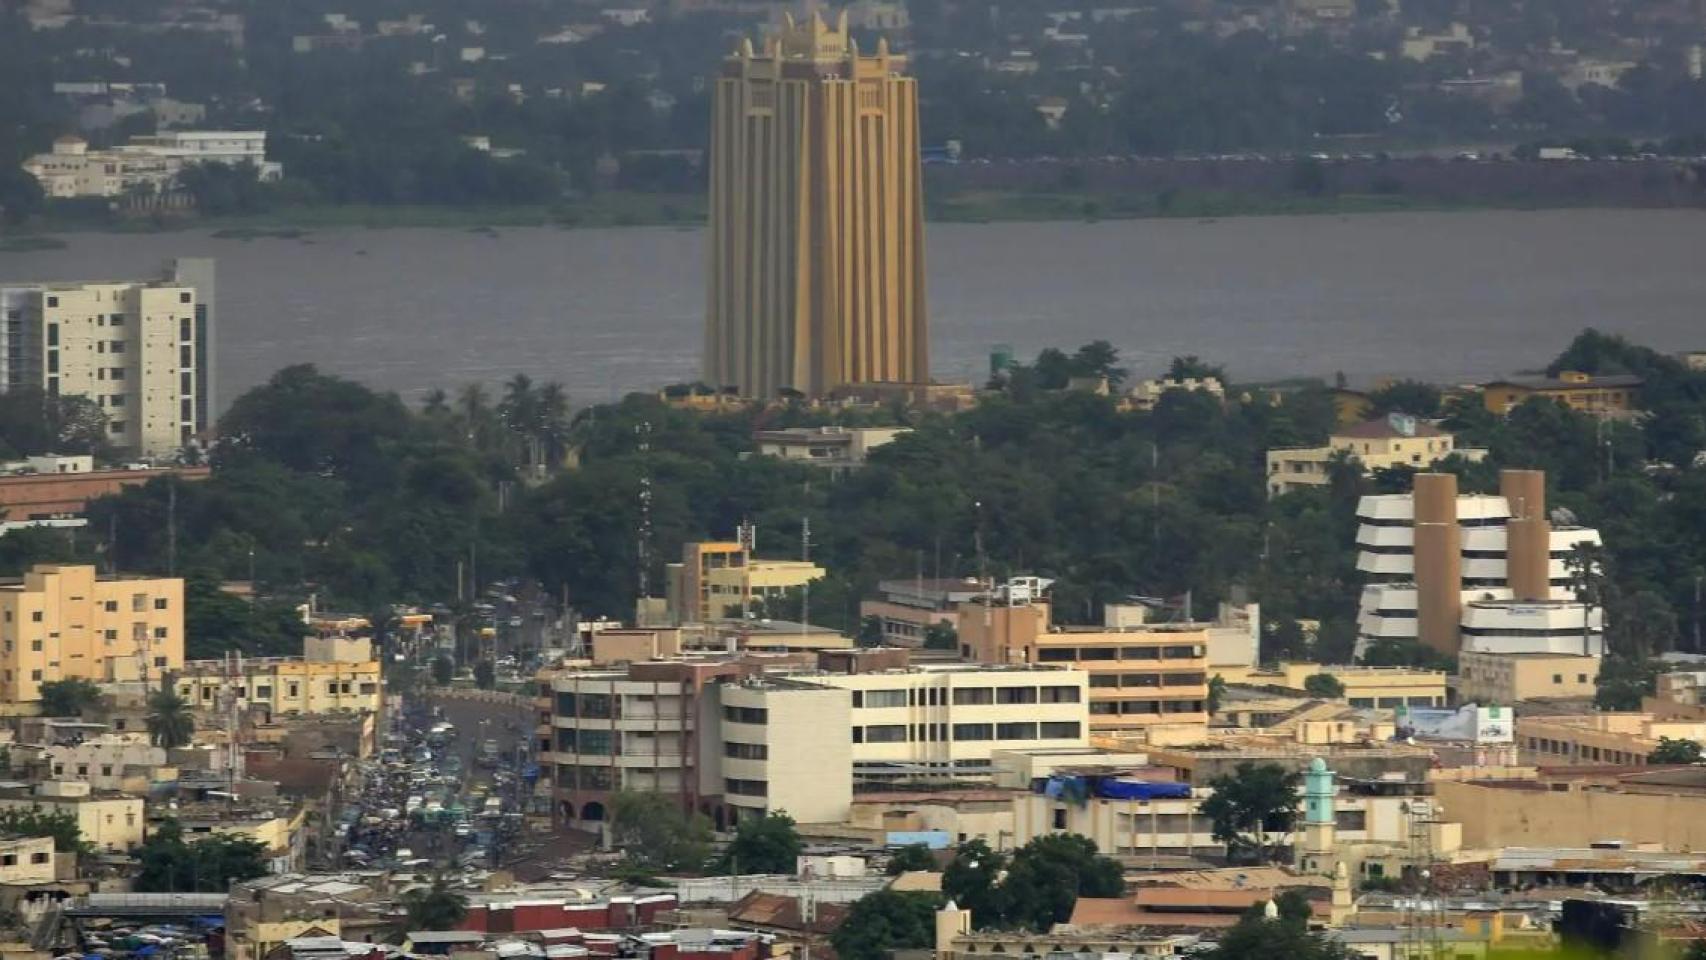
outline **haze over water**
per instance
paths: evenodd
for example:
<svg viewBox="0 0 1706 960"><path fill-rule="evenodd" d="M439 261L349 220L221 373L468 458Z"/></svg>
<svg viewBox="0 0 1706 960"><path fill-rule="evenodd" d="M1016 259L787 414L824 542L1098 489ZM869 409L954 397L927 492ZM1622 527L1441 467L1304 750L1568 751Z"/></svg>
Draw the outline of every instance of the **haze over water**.
<svg viewBox="0 0 1706 960"><path fill-rule="evenodd" d="M936 224L929 227L926 250L935 376L941 380L983 379L989 346L1009 342L1024 359L1049 344L1069 348L1098 337L1116 344L1136 374L1157 373L1172 355L1193 353L1224 364L1242 381L1344 372L1357 384L1385 375L1462 382L1544 365L1583 327L1592 325L1667 351L1706 347L1706 214L1689 211L1575 210L1054 223ZM496 383L517 372L564 382L575 403L599 402L632 390L697 379L704 280L699 229L575 229L502 229L496 236L456 229L314 230L303 239L232 240L197 231L159 235L67 234L68 250L0 255L0 280L87 280L149 275L172 256L215 256L220 262L218 370L222 405L281 366L301 361L407 395L478 381Z"/></svg>

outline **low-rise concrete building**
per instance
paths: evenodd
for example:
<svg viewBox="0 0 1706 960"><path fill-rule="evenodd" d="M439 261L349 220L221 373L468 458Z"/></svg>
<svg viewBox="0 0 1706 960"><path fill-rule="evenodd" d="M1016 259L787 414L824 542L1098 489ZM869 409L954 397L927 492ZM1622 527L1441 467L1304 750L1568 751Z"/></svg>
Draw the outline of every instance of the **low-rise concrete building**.
<svg viewBox="0 0 1706 960"><path fill-rule="evenodd" d="M910 432L908 427L857 427L823 426L760 431L753 435L758 454L835 470L853 469L863 465L870 451L891 442L898 436Z"/></svg>
<svg viewBox="0 0 1706 960"><path fill-rule="evenodd" d="M1517 746L1539 763L1634 766L1645 765L1663 738L1706 742L1706 720L1662 720L1649 713L1594 713L1562 716L1519 716L1516 722Z"/></svg>
<svg viewBox="0 0 1706 960"><path fill-rule="evenodd" d="M88 783L73 781L48 781L32 785L23 783L0 783L0 809L38 809L51 813L69 814L76 820L83 840L100 852L129 852L142 844L145 838L146 822L143 797L93 791Z"/></svg>
<svg viewBox="0 0 1706 960"><path fill-rule="evenodd" d="M0 838L0 886L11 886L54 882L56 878L54 851L54 840L50 837L6 836Z"/></svg>
<svg viewBox="0 0 1706 960"><path fill-rule="evenodd" d="M1214 671L1229 683L1260 687L1284 693L1303 693L1310 676L1325 675L1337 680L1344 688L1343 699L1352 707L1389 709L1404 706L1444 706L1447 698L1447 678L1445 672L1420 668L1281 662L1277 664L1239 671L1219 669Z"/></svg>
<svg viewBox="0 0 1706 960"><path fill-rule="evenodd" d="M1562 698L1588 698L1595 694L1601 658L1576 654L1518 653L1483 653L1466 650L1460 654L1456 686L1459 701L1483 704L1513 705L1527 700Z"/></svg>
<svg viewBox="0 0 1706 960"><path fill-rule="evenodd" d="M1206 730L1207 720L1209 627L1202 624L1137 624L1129 627L1122 621L1105 628L1052 625L1049 602L1032 595L1023 602L994 600L962 605L959 617L959 634L962 657L988 664L1074 666L1088 674L1089 724L1092 732L1137 732L1166 727ZM1110 617L1117 619L1123 608L1110 608Z"/></svg>
<svg viewBox="0 0 1706 960"><path fill-rule="evenodd" d="M951 629L955 626L960 606L987 592L987 587L973 578L915 579L881 580L878 585L879 598L861 600L860 618L876 617L882 622L883 643L890 645L912 647L922 646L931 627L940 625Z"/></svg>
<svg viewBox="0 0 1706 960"><path fill-rule="evenodd" d="M1304 489L1324 487L1330 482L1329 467L1340 457L1354 462L1366 476L1377 470L1398 467L1425 469L1453 455L1473 462L1484 458L1485 450L1459 447L1454 435L1430 423L1401 413L1333 430L1325 446L1275 449L1267 452L1267 486L1270 497Z"/></svg>
<svg viewBox="0 0 1706 960"><path fill-rule="evenodd" d="M378 713L384 698L379 662L373 657L370 640L343 636L309 636L304 639L304 656L247 658L238 655L226 660L190 661L172 675L171 682L180 697L197 709L216 711L257 708L267 715L361 712Z"/></svg>
<svg viewBox="0 0 1706 960"><path fill-rule="evenodd" d="M174 187L178 175L190 166L207 163L254 167L257 178L266 182L282 177L282 165L266 160L266 131L199 131L181 130L131 138L126 144L103 150L91 150L87 142L75 136L60 136L48 153L34 155L25 161L22 168L39 182L45 194L50 198L118 197L140 186L165 192Z"/></svg>
<svg viewBox="0 0 1706 960"><path fill-rule="evenodd" d="M1576 371L1562 371L1556 376L1521 376L1492 381L1481 386L1484 405L1492 413L1503 415L1534 396L1550 399L1573 410L1600 417L1624 417L1636 410L1644 382L1640 377L1629 375L1611 375L1599 376Z"/></svg>

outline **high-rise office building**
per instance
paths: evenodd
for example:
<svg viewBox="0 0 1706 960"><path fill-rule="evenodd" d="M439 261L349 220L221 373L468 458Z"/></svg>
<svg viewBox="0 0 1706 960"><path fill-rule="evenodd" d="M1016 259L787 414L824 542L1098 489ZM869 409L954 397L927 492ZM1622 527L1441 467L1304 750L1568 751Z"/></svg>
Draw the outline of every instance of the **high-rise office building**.
<svg viewBox="0 0 1706 960"><path fill-rule="evenodd" d="M212 259L173 260L160 278L140 281L0 284L0 391L37 388L51 395L86 396L106 412L109 443L117 448L139 456L166 457L209 428L213 411L213 367L215 272Z"/></svg>
<svg viewBox="0 0 1706 960"><path fill-rule="evenodd" d="M748 39L726 61L715 85L711 141L709 278L704 373L710 384L736 387L745 396L770 397L785 389L818 396L846 383L921 383L928 380L928 335L924 298L922 181L916 84L903 73L904 61L880 41L874 55L863 56L848 33L845 13L833 29L815 14L799 24L791 19L757 51Z"/></svg>

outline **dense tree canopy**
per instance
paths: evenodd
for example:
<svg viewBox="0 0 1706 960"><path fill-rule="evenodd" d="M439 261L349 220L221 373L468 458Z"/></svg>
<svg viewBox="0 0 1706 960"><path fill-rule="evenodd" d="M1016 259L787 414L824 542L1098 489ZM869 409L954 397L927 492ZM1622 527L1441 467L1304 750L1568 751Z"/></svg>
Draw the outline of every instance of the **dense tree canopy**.
<svg viewBox="0 0 1706 960"><path fill-rule="evenodd" d="M723 868L732 872L755 873L792 874L798 869L798 858L804 847L793 819L784 812L776 811L741 820L735 830L735 836L722 855Z"/></svg>
<svg viewBox="0 0 1706 960"><path fill-rule="evenodd" d="M153 829L136 856L141 867L132 886L137 892L160 893L225 893L232 883L257 878L267 873L266 850L258 841L214 833L186 843L178 821L169 819Z"/></svg>
<svg viewBox="0 0 1706 960"><path fill-rule="evenodd" d="M1212 820L1214 839L1226 845L1229 859L1269 860L1279 853L1278 845L1296 822L1301 775L1274 764L1257 764L1241 762L1233 773L1220 775L1211 780L1212 796L1201 804L1200 812Z"/></svg>
<svg viewBox="0 0 1706 960"><path fill-rule="evenodd" d="M1099 854L1093 840L1074 834L1049 834L1035 838L1009 856L994 852L980 840L962 844L943 876L942 892L962 908L971 911L974 924L986 928L1019 927L1043 932L1068 920L1079 897L1118 897L1123 891L1123 873L1117 862Z"/></svg>
<svg viewBox="0 0 1706 960"><path fill-rule="evenodd" d="M847 960L885 960L896 951L935 947L934 913L943 905L939 894L884 890L867 895L853 903L842 923L830 937L837 957Z"/></svg>
<svg viewBox="0 0 1706 960"><path fill-rule="evenodd" d="M643 870L669 871L678 870L697 870L704 865L710 853L711 825L703 815L684 812L678 797L654 792L620 791L611 800L612 842L633 865Z"/></svg>

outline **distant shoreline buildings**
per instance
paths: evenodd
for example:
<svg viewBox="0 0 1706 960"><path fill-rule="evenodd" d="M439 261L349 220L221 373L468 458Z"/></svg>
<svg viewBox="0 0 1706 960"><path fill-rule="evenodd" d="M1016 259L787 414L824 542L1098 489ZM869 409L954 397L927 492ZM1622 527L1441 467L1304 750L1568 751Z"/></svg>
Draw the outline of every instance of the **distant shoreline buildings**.
<svg viewBox="0 0 1706 960"><path fill-rule="evenodd" d="M92 150L80 136L58 137L49 153L36 154L25 161L22 168L39 182L46 197L53 199L88 198L116 198L141 190L163 194L170 191L183 171L198 164L222 164L233 167L252 166L258 179L267 183L283 178L282 164L266 160L266 131L203 131L183 130L136 137L121 146Z"/></svg>

